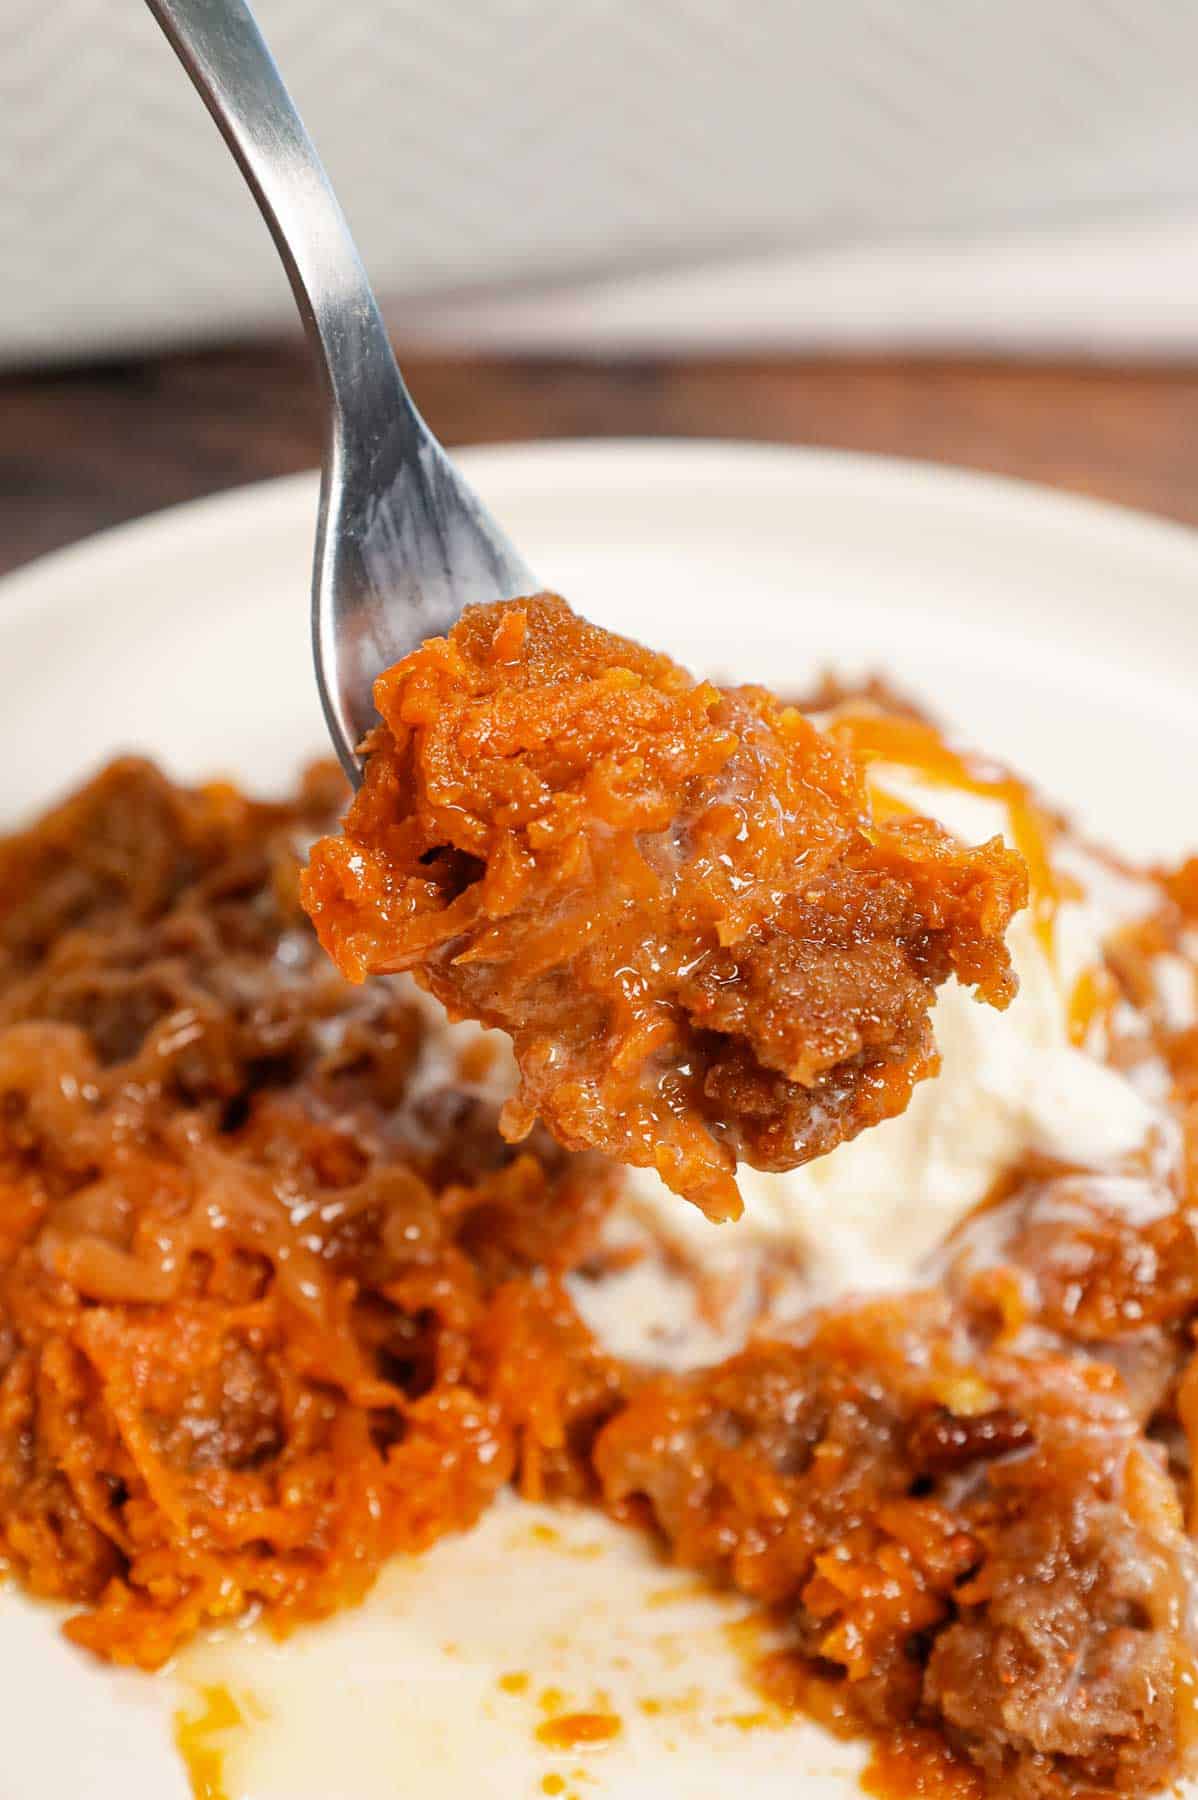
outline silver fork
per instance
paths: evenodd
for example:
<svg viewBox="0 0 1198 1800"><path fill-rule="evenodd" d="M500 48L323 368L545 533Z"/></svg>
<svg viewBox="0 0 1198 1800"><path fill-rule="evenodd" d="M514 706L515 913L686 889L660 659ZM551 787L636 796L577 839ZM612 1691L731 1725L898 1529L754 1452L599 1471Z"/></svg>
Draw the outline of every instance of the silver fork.
<svg viewBox="0 0 1198 1800"><path fill-rule="evenodd" d="M376 718L371 695L374 677L425 638L448 630L468 603L535 593L537 581L457 470L414 406L394 357L379 308L334 192L246 0L146 0L234 154L271 232L288 275L324 381L327 421L312 587L311 625L317 684L334 747L352 782L361 780L360 741Z"/></svg>

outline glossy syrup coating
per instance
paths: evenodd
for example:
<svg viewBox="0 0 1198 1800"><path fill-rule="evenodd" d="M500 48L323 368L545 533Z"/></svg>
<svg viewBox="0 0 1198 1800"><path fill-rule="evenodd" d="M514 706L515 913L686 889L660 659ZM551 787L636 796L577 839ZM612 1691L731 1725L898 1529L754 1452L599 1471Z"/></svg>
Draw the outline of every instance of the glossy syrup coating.
<svg viewBox="0 0 1198 1800"><path fill-rule="evenodd" d="M613 1188L595 1159L569 1159L544 1137L514 1152L499 1138L487 1094L435 1044L416 998L381 983L354 991L328 965L297 902L300 854L344 797L340 779L317 773L290 805L255 805L228 787L178 789L146 763L117 763L33 828L0 844L0 1556L35 1593L72 1604L71 1638L106 1658L155 1668L200 1627L262 1604L276 1629L360 1600L384 1557L468 1525L511 1477L518 1455L546 1493L583 1491L588 1434L617 1401L621 1377L591 1345L557 1288L561 1272L584 1253Z"/></svg>
<svg viewBox="0 0 1198 1800"><path fill-rule="evenodd" d="M1161 913L1111 951L1125 1042L1110 1054L1156 1058L1189 1150L1175 1175L1147 1166L1115 1176L1029 1164L944 1248L941 1288L810 1313L790 1334L688 1376L658 1376L605 1353L574 1308L577 1283L604 1280L600 1232L619 1174L599 1157L567 1153L539 1129L517 1148L502 1139L479 1045L453 1053L407 983L346 984L321 953L297 898L301 857L344 798L336 779L317 771L287 805L257 805L223 784L184 790L144 763L121 761L0 850L0 1557L31 1591L69 1603L69 1635L101 1657L154 1668L204 1625L259 1607L276 1630L357 1602L384 1558L468 1525L509 1482L530 1498L604 1504L714 1583L734 1582L782 1629L769 1691L878 1746L869 1787L889 1800L1146 1796L1193 1764L1193 1551L1183 1526L1198 1442L1198 1258L1192 1209L1198 1056L1193 1031L1160 1001L1156 957L1186 957L1192 893L1185 875L1161 883ZM562 1730L610 1733L610 1718L573 1714Z"/></svg>
<svg viewBox="0 0 1198 1800"><path fill-rule="evenodd" d="M736 1162L785 1171L905 1108L914 1084L939 1066L928 1015L937 986L951 974L1000 1007L1015 991L1003 932L1027 894L1023 863L998 841L968 850L926 819L873 820L859 762L765 690L698 683L670 660L584 622L554 595L469 609L447 639L432 640L379 679L375 698L384 723L371 737L365 780L339 834L314 846L302 894L324 944L348 978L408 969L451 1011L510 1033L522 1080L502 1127L517 1139L540 1117L562 1144L651 1168L715 1219L737 1215Z"/></svg>
<svg viewBox="0 0 1198 1800"><path fill-rule="evenodd" d="M930 1293L849 1306L810 1320L793 1343L764 1343L713 1369L645 1385L601 1432L594 1456L609 1504L654 1525L676 1561L732 1584L770 1608L790 1633L792 1695L808 1704L818 1683L820 1711L843 1729L868 1730L885 1747L913 1727L923 1733L924 1754L904 1758L906 1791L921 1794L943 1751L997 1794L1034 1797L1150 1792L1186 1766L1193 1754L1194 1649L1189 1614L1194 1562L1177 1495L1156 1445L1144 1441L1113 1366L1045 1351L1031 1358L979 1349L944 1296ZM785 1662L776 1658L772 1683L785 1695Z"/></svg>

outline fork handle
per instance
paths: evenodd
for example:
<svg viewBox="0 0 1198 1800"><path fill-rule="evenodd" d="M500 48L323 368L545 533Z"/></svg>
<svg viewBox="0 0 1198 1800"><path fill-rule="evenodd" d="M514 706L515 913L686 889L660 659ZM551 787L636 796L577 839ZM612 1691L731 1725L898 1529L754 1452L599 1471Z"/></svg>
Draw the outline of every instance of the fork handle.
<svg viewBox="0 0 1198 1800"><path fill-rule="evenodd" d="M313 577L311 623L317 684L333 743L352 782L361 778L360 742L377 717L371 696L374 677L425 638L449 629L467 601L528 594L539 584L427 429L405 388L381 315L337 200L246 0L147 0L243 171L280 253L321 368L329 404Z"/></svg>
<svg viewBox="0 0 1198 1800"><path fill-rule="evenodd" d="M340 429L359 430L383 409L394 426L396 411L408 411L417 437L425 430L408 396L379 309L340 206L322 164L246 0L146 0L220 130L241 169L271 233L311 339Z"/></svg>

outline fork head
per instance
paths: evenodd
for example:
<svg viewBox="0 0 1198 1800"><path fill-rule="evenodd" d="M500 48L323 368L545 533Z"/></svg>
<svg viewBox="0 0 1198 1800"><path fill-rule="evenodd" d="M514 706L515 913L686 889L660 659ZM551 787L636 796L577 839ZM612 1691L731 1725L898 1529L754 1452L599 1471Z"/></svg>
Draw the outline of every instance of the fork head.
<svg viewBox="0 0 1198 1800"><path fill-rule="evenodd" d="M529 594L540 584L426 426L410 400L384 335L385 365L374 367L367 351L350 371L331 371L349 381L355 395L348 411L334 394L331 404L332 439L326 450L313 578L312 631L317 682L334 747L352 782L361 780L360 742L377 719L371 692L376 676L427 638L448 631L468 604Z"/></svg>

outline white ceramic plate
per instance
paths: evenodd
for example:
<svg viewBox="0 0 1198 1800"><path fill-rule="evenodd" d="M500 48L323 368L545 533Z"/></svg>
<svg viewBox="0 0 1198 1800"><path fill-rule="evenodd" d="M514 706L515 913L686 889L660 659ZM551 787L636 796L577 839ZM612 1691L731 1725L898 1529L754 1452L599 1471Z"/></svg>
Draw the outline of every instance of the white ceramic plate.
<svg viewBox="0 0 1198 1800"><path fill-rule="evenodd" d="M1198 538L1176 527L1010 483L874 459L729 446L619 443L488 450L462 460L541 575L588 613L711 671L795 686L826 665L883 670L955 721L962 735L1020 765L1094 830L1134 855L1177 855L1198 838L1189 777L1198 763ZM54 1800L181 1800L188 1788L170 1738L180 1685L223 1674L258 1723L229 1735L228 1800L365 1800L399 1794L515 1800L560 1773L566 1795L723 1794L731 1781L764 1800L795 1792L832 1797L852 1791L853 1753L800 1725L745 1731L755 1704L726 1628L737 1607L696 1597L625 1537L592 1518L567 1519L553 1542L516 1506L497 1512L476 1535L388 1573L367 1609L279 1649L239 1644L189 1659L179 1678L150 1680L99 1669L65 1648L50 1612L0 1589L0 1657L21 1685L0 1741L0 1793ZM308 477L247 489L114 532L51 558L0 586L0 817L21 817L119 748L147 750L181 776L228 772L266 789L281 786L322 739L307 650L307 583L316 489ZM557 1758L536 1741L537 1694L564 1685L582 1705L605 1693L626 1724L607 1750ZM529 1689L510 1694L500 1678L523 1672Z"/></svg>

